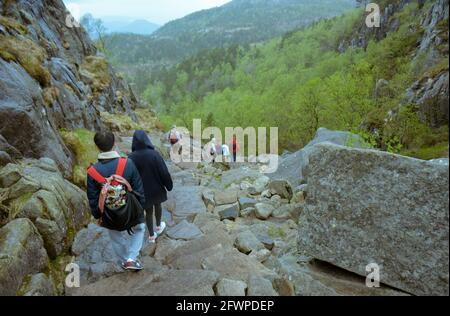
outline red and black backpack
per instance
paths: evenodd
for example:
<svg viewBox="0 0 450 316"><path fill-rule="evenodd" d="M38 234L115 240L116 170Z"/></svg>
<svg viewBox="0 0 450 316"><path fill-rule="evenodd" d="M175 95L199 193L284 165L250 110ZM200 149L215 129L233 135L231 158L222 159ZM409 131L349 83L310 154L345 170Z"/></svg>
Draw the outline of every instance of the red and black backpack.
<svg viewBox="0 0 450 316"><path fill-rule="evenodd" d="M120 231L128 231L131 235L133 227L144 222L144 211L137 197L138 193L133 190L130 184L123 176L127 162L127 158L119 158L115 174L107 178L102 175L92 165L87 171L88 175L101 185L102 187L99 198L98 206L102 216L99 224L103 227L113 230ZM110 200L114 201L117 200L121 202L116 205L107 203ZM119 194L111 199L111 195L118 192Z"/></svg>

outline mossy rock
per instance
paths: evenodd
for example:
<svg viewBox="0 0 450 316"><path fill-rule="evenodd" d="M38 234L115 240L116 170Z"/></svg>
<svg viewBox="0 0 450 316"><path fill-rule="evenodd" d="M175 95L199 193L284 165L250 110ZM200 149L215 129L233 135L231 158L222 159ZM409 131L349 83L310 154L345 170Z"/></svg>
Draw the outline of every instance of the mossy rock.
<svg viewBox="0 0 450 316"><path fill-rule="evenodd" d="M114 132L117 132L122 133L134 130L141 129L141 126L137 123L132 120L131 117L125 114L113 114L106 112L102 112L101 114L101 118L102 120L108 128L110 130Z"/></svg>
<svg viewBox="0 0 450 316"><path fill-rule="evenodd" d="M15 31L16 32L23 35L27 34L28 31L27 28L20 23L15 19L11 17L0 15L0 25L3 25L7 31L11 33Z"/></svg>
<svg viewBox="0 0 450 316"><path fill-rule="evenodd" d="M97 56L89 56L85 58L85 59L80 69L82 73L84 78L88 81L87 83L91 85L93 92L100 92L106 89L110 84L112 80L109 64L105 58Z"/></svg>
<svg viewBox="0 0 450 316"><path fill-rule="evenodd" d="M32 41L24 37L17 37L0 35L0 57L9 62L17 62L27 71L29 75L35 79L44 87L50 86L51 78L50 72L42 65L47 56L46 51L41 47L37 45Z"/></svg>
<svg viewBox="0 0 450 316"><path fill-rule="evenodd" d="M7 295L16 295L25 277L30 274L34 274L42 271L48 264L48 257L43 245L43 241L36 228L29 219L18 219L9 223L0 229L0 296Z"/></svg>
<svg viewBox="0 0 450 316"><path fill-rule="evenodd" d="M77 129L72 131L62 130L60 132L61 137L68 148L74 153L76 162L72 172L73 178L73 182L77 185L81 187L86 187L86 171L89 166L97 161L98 151L93 140L96 133L85 129Z"/></svg>

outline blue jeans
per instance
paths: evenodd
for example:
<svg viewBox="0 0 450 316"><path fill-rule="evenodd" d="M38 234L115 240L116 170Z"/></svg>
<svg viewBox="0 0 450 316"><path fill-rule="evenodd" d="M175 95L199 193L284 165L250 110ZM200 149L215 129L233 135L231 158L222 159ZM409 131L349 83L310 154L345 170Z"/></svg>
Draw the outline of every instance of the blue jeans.
<svg viewBox="0 0 450 316"><path fill-rule="evenodd" d="M119 258L123 261L131 260L135 261L138 257L143 244L145 232L145 224L143 223L133 227L134 235L129 236L127 232L122 232L111 230L109 230L109 234L112 242L112 246L115 252Z"/></svg>

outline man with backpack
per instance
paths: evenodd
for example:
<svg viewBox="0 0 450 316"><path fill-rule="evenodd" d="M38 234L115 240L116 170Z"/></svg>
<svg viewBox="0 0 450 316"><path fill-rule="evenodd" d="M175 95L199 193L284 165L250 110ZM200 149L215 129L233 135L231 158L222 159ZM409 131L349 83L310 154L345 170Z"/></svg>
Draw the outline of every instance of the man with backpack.
<svg viewBox="0 0 450 316"><path fill-rule="evenodd" d="M164 160L155 148L145 131L139 130L134 133L132 144L132 152L129 157L135 164L141 176L143 182L146 202L145 207L147 227L149 231L149 237L148 242L155 243L158 236L162 234L167 224L161 221L162 215L162 209L161 204L167 200L167 191L173 190L173 182L170 174ZM156 231L153 225L153 215L155 215L156 221Z"/></svg>
<svg viewBox="0 0 450 316"><path fill-rule="evenodd" d="M139 173L133 161L121 157L118 152L114 151L115 143L115 135L110 132L99 132L94 136L94 141L100 152L97 163L88 169L87 186L87 194L92 214L100 226L108 229L114 251L121 260L122 269L131 270L142 270L142 265L137 259L143 244L145 231L144 214L142 206L145 202L143 186ZM126 230L129 236L124 235Z"/></svg>

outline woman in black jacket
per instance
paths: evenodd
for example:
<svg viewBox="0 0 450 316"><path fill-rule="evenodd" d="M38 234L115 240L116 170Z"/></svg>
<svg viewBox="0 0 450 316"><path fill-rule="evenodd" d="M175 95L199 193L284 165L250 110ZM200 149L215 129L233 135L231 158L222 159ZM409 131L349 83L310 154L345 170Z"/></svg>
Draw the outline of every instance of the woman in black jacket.
<svg viewBox="0 0 450 316"><path fill-rule="evenodd" d="M145 203L144 207L146 211L146 220L148 228L150 234L149 241L155 243L157 236L163 232L166 226L165 222L161 222L162 211L161 204L167 200L167 191L171 191L173 187L172 179L164 160L161 156L155 149L145 131L138 130L134 133L132 145L132 152L129 157L135 164L140 174L143 183L145 195ZM156 221L156 231L154 231L153 224L153 212L155 213Z"/></svg>

